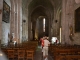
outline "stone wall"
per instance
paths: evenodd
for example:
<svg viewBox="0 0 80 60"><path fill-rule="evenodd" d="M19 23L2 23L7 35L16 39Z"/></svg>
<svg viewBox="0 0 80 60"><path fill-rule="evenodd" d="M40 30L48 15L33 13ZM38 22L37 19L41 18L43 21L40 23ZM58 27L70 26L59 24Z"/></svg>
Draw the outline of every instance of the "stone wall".
<svg viewBox="0 0 80 60"><path fill-rule="evenodd" d="M3 21L2 22L2 39L1 44L3 44L7 45L8 44L8 40L9 40L8 34L10 34L10 21L9 19L9 23L7 23ZM5 1L11 8L10 0L5 0Z"/></svg>

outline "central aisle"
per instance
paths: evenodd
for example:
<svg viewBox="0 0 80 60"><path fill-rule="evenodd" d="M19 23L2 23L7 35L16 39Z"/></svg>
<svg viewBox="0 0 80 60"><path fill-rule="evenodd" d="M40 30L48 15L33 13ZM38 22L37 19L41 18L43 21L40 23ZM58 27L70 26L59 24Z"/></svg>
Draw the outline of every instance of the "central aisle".
<svg viewBox="0 0 80 60"><path fill-rule="evenodd" d="M41 46L38 46L37 50L36 51L34 56L34 60L43 60L42 57ZM51 56L49 54L48 59L49 60L53 60Z"/></svg>

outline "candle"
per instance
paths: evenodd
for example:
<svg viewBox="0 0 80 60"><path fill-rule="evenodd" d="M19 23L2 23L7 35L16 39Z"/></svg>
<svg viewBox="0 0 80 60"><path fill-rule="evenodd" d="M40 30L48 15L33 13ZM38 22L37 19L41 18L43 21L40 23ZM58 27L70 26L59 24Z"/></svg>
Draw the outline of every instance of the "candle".
<svg viewBox="0 0 80 60"><path fill-rule="evenodd" d="M60 44L61 42L61 26L60 28Z"/></svg>

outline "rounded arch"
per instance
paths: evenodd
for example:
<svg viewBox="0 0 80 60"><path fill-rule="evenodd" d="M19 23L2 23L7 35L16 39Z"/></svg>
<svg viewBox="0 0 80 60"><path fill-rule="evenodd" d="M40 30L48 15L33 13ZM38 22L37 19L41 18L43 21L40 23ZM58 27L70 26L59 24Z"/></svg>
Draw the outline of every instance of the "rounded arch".
<svg viewBox="0 0 80 60"><path fill-rule="evenodd" d="M47 9L48 10L47 8L41 5L39 5L35 7L31 12L31 13L35 10L39 8L41 8L45 10Z"/></svg>
<svg viewBox="0 0 80 60"><path fill-rule="evenodd" d="M60 36L60 32L61 22L61 6L59 7L58 8L56 12L56 17L55 15L56 18L55 22L57 23L56 26L56 35L58 38L59 40Z"/></svg>
<svg viewBox="0 0 80 60"><path fill-rule="evenodd" d="M33 2L33 0L29 3L28 8L28 13L29 11L28 15L30 16L30 13L31 15L33 11L37 8L41 6L45 8L48 12L46 13L50 12L48 13L52 12L51 13L53 12L53 7L54 9L52 2L50 0L44 1L46 0L34 0Z"/></svg>
<svg viewBox="0 0 80 60"><path fill-rule="evenodd" d="M47 18L48 24L49 22L49 26L48 30L50 30L51 26L50 27L52 16L54 11L53 10L53 6L50 0L44 1L46 0L33 0L35 1L32 0L29 5L28 8L28 17L29 25L28 26L30 26L32 21L36 21L39 16L46 16ZM31 30L33 30L29 27L29 31ZM30 33L29 32L29 34L30 34ZM50 33L49 32L49 34L50 34Z"/></svg>
<svg viewBox="0 0 80 60"><path fill-rule="evenodd" d="M30 15L30 16L34 16L34 14L37 14L37 16L36 19L37 17L42 15L43 16L47 16L48 18L48 14L50 17L50 11L48 11L48 9L41 5L40 5L36 7L32 10L32 11Z"/></svg>
<svg viewBox="0 0 80 60"><path fill-rule="evenodd" d="M61 8L60 6L57 10L56 17L56 18L60 19L59 18L61 12Z"/></svg>

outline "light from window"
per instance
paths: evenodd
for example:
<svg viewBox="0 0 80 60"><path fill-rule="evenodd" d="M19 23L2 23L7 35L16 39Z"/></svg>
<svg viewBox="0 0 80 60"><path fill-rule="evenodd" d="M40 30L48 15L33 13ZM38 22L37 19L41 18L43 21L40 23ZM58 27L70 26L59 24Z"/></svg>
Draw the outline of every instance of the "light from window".
<svg viewBox="0 0 80 60"><path fill-rule="evenodd" d="M43 18L43 32L45 32L45 18Z"/></svg>

